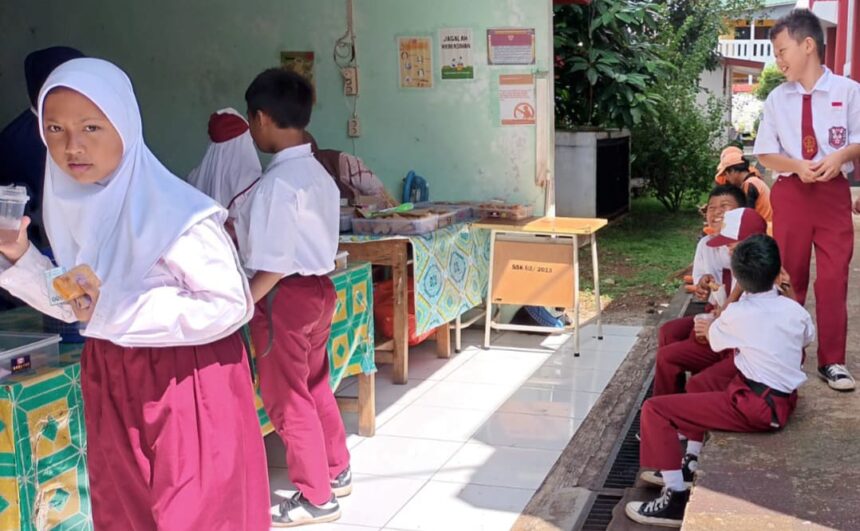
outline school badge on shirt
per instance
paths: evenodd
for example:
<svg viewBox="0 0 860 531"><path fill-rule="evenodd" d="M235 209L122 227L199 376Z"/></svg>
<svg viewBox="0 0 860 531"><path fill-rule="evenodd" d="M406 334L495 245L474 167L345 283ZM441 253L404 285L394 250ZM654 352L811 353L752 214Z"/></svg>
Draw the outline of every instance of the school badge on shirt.
<svg viewBox="0 0 860 531"><path fill-rule="evenodd" d="M829 128L829 143L832 147L836 148L840 148L844 146L846 142L847 132L846 128L839 126Z"/></svg>

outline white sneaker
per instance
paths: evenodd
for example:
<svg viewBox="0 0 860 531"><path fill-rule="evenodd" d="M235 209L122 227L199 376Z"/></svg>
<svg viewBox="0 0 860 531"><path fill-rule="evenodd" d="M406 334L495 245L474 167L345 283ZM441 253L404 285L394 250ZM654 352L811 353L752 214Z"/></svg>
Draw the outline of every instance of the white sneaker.
<svg viewBox="0 0 860 531"><path fill-rule="evenodd" d="M845 366L840 364L831 364L819 368L818 371L820 377L827 382L831 389L845 392L854 390L856 386L855 380Z"/></svg>

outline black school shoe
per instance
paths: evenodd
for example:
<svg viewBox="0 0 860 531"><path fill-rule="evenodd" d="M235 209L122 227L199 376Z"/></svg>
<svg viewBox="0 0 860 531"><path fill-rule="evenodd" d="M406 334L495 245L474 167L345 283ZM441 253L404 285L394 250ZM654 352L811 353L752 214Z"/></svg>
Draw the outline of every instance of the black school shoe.
<svg viewBox="0 0 860 531"><path fill-rule="evenodd" d="M689 501L690 490L674 491L664 488L660 496L649 502L629 502L625 508L626 515L632 520L641 524L677 528L681 527L686 506Z"/></svg>
<svg viewBox="0 0 860 531"><path fill-rule="evenodd" d="M272 516L272 527L280 528L293 527L309 524L323 523L338 520L341 516L341 511L336 496L332 495L330 501L321 506L314 505L299 492L292 497L284 500L279 505L277 514Z"/></svg>
<svg viewBox="0 0 860 531"><path fill-rule="evenodd" d="M820 377L827 382L830 387L835 390L845 392L854 390L856 385L855 380L845 366L840 364L831 364L819 368L818 371Z"/></svg>
<svg viewBox="0 0 860 531"><path fill-rule="evenodd" d="M688 453L683 459L681 468L685 485L688 488L692 486L695 474L698 468L698 457ZM666 486L660 470L657 471L643 471L640 475L640 479L648 483L661 487Z"/></svg>
<svg viewBox="0 0 860 531"><path fill-rule="evenodd" d="M338 475L335 479L330 481L331 488L334 495L339 498L346 497L352 493L352 479L351 468L349 465L345 470Z"/></svg>

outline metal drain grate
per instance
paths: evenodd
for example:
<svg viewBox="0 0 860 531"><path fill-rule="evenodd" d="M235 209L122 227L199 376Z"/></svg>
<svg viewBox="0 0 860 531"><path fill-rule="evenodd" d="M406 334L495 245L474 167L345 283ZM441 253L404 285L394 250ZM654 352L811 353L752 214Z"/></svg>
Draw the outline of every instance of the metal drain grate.
<svg viewBox="0 0 860 531"><path fill-rule="evenodd" d="M622 498L614 495L598 495L595 499L594 503L588 516L580 531L605 531L611 522L614 508Z"/></svg>
<svg viewBox="0 0 860 531"><path fill-rule="evenodd" d="M639 442L636 437L640 427L640 415L638 410L643 402L652 395L652 383L653 379L649 379L645 392L640 401L636 403L637 412L628 429L611 466L603 485L603 489L618 489L623 490L634 486L639 469ZM605 531L611 523L614 509L623 496L612 494L598 494L580 531Z"/></svg>
<svg viewBox="0 0 860 531"><path fill-rule="evenodd" d="M635 484L640 466L639 457L639 441L636 436L640 429L640 414L638 411L626 434L604 483L604 488L616 488L623 489L631 487ZM652 395L652 384L649 382L643 402ZM636 406L641 409L641 402Z"/></svg>

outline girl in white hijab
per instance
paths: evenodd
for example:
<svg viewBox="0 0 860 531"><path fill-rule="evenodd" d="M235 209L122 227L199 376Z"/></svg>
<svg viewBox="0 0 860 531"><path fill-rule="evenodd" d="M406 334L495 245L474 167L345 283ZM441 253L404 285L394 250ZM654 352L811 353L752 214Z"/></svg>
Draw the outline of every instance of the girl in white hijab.
<svg viewBox="0 0 860 531"><path fill-rule="evenodd" d="M262 167L249 131L249 126L245 118L232 108L227 108L218 111L210 116L208 127L210 143L200 165L191 171L187 178L189 183L227 208L234 197L253 184L262 175Z"/></svg>
<svg viewBox="0 0 860 531"><path fill-rule="evenodd" d="M78 280L87 294L67 304L51 306L44 272L54 266L26 240L26 221L15 243L0 245L0 285L37 309L68 322L84 321L87 340L81 358L81 381L85 410L89 480L95 529L139 530L268 529L268 473L255 409L250 373L238 330L253 314L247 282L239 271L235 251L222 226L227 214L220 206L170 173L145 146L138 105L129 78L115 65L99 59L74 59L57 68L45 82L38 101L40 128L49 153L45 175L44 212L46 229L58 265L68 269L81 264L89 265L102 282L100 287Z"/></svg>

